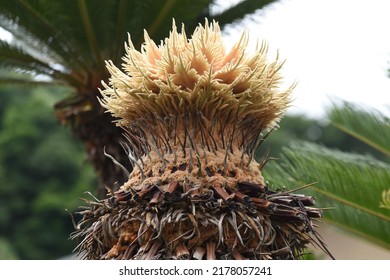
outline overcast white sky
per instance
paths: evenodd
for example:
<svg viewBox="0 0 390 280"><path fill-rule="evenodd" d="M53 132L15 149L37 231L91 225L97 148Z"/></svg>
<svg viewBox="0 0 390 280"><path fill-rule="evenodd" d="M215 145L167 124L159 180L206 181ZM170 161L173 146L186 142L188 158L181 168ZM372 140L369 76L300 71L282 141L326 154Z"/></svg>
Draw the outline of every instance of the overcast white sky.
<svg viewBox="0 0 390 280"><path fill-rule="evenodd" d="M269 44L271 57L276 53L275 49L279 49L281 57L286 59L284 71L287 83L298 80L298 86L294 92L295 101L289 111L291 113L303 112L311 116L319 117L323 115L325 107L336 97L345 100L354 101L380 110L390 116L390 80L387 76L387 70L390 66L390 0L382 0L362 1L358 0L285 0L270 6L239 24L226 29L224 37L229 45L236 40L244 28L249 29L251 38L250 45L254 45L257 38L266 40Z"/></svg>

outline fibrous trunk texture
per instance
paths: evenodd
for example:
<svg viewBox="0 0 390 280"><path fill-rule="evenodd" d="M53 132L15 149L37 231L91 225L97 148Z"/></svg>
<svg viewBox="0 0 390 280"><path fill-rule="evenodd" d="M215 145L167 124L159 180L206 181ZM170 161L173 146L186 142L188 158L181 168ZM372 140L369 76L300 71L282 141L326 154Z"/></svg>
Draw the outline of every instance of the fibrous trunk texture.
<svg viewBox="0 0 390 280"><path fill-rule="evenodd" d="M97 189L98 196L104 198L107 194L105 186L112 186L117 182L121 184L127 180L127 177L121 168L114 164L111 159L104 154L104 150L129 170L131 170L131 165L120 144L126 139L123 135L123 130L113 124L114 119L110 114L106 114L96 98L99 93L97 89L93 90L91 89L90 93L79 93L77 97L67 99L56 104L55 108L59 119L63 125L70 125L73 133L84 145L87 154L87 158L94 168L99 182Z"/></svg>

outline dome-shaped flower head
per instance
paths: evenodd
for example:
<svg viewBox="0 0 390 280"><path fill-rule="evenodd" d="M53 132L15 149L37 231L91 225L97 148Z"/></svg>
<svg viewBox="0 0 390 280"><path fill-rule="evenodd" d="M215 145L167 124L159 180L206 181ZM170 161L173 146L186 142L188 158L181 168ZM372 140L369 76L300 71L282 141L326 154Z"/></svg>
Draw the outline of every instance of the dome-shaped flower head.
<svg viewBox="0 0 390 280"><path fill-rule="evenodd" d="M245 31L238 41L230 50L226 50L218 23L210 23L206 20L205 26L199 25L195 30L191 38L187 37L183 26L180 34L174 24L168 37L158 45L145 33L145 41L140 51L136 50L130 39L126 49L122 71L110 62L106 63L111 76L109 85L103 83L101 104L118 120L118 124L125 129L138 157L155 150L159 154L171 153L172 149L188 154L187 148L199 151L202 147L208 152L220 151L219 161L225 158L223 154L229 148L232 153L237 155L236 161L244 161L244 155L238 157L238 153L248 155L247 161L251 161L253 153L257 149L259 136L265 129L274 127L283 114L289 102L289 95L292 88L281 90L279 86L281 78L279 72L283 63L276 60L268 63L266 45L262 44L252 52L247 51L248 36Z"/></svg>
<svg viewBox="0 0 390 280"><path fill-rule="evenodd" d="M257 122L255 129L263 129L274 126L281 117L289 102L289 95L291 88L284 90L279 89L280 77L279 70L283 64L277 60L271 62L267 60L266 44L262 44L251 53L246 50L248 39L246 31L230 50L226 50L218 24L214 22L210 24L206 21L205 26L199 25L194 32L191 38L187 38L183 27L179 34L174 22L170 36L158 45L151 39L145 30L145 42L142 46L140 51L136 50L130 39L126 49L126 55L121 70L108 61L107 66L111 74L110 85L105 85L103 104L114 116L119 118L119 125L129 127L140 119L155 116L166 117L164 116L185 114L189 112L201 112L207 119L212 120L216 112L231 121L240 123L243 127L238 129L245 129L245 124L253 120Z"/></svg>

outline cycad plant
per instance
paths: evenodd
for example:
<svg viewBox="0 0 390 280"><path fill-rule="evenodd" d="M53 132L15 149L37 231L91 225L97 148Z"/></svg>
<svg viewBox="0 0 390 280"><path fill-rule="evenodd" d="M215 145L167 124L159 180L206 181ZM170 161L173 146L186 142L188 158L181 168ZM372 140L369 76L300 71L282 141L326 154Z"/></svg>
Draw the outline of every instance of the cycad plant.
<svg viewBox="0 0 390 280"><path fill-rule="evenodd" d="M331 123L341 130L355 137L375 149L380 159L376 159L371 155L355 153L349 153L327 148L313 143L296 143L283 150L281 159L268 166L265 172L267 177L272 178L272 182L277 185L284 184L292 187L298 186L304 182L315 182L317 183L306 190L306 194L316 196L323 206L335 208L327 212L326 221L352 233L356 234L385 248L390 249L390 166L389 162L390 152L390 120L384 114L371 109L365 109L360 106L345 102L343 106L332 106L328 114Z"/></svg>
<svg viewBox="0 0 390 280"><path fill-rule="evenodd" d="M294 190L270 189L260 172L268 160L266 156L258 162L253 158L257 149L277 124L289 103L292 87L282 90L279 86L281 78L279 71L283 63L277 60L269 62L266 54L267 46L261 43L253 53L246 51L247 33L243 34L236 44L229 50L225 49L218 24L214 22L210 24L206 19L205 26L199 25L191 37L187 38L184 28L178 33L175 23L168 37L158 45L145 33L145 42L138 52L130 38L128 43L121 70L111 61L106 63L111 76L108 84L103 83L101 103L115 118L118 126L124 129L127 141L122 143L129 161L135 166L127 182L105 199L88 201L90 205L79 213L83 216L72 238L80 238L79 251L83 257L90 259L291 259L301 258L307 244L314 243L327 252L325 245L317 235L313 219L320 218L322 211L313 207L315 200L312 196L294 194Z"/></svg>
<svg viewBox="0 0 390 280"><path fill-rule="evenodd" d="M94 165L102 185L112 185L115 181L123 182L126 178L121 170L104 155L103 148L125 166L128 162L119 143L125 140L122 135L122 130L113 125L111 115L103 113L103 109L97 101L99 94L97 90L101 81L107 79L108 75L103 60L110 59L118 65L123 54L123 45L127 32L131 32L135 47L140 47L142 40L142 32L145 28L155 40L161 40L169 30L172 17L187 24L188 30L193 30L201 18L212 17L220 21L221 25L229 24L273 1L245 0L217 14L211 14L212 0L183 1L165 0L158 1L152 0L133 1L129 0L73 0L69 1L29 0L14 0L10 1L0 1L0 27L14 35L11 41L0 39L0 84L9 84L29 86L38 85L61 85L69 88L73 95L57 104L55 108L60 121L65 124L70 124L75 134L85 145L89 159ZM9 71L25 74L29 75L9 75ZM128 170L132 167L127 165Z"/></svg>

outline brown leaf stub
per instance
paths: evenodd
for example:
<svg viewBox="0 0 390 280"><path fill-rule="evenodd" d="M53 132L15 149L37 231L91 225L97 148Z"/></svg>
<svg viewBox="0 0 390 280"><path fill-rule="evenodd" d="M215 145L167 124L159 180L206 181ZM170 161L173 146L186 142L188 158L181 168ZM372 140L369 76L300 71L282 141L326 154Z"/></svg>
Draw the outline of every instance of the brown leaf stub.
<svg viewBox="0 0 390 280"><path fill-rule="evenodd" d="M300 258L309 242L321 247L328 254L326 247L315 231L312 218L321 216L320 210L306 206L298 201L311 201L309 197L286 192L274 192L264 186L249 184L249 194L245 195L236 188L216 187L211 190L213 195L209 196L210 188L199 188L197 192L182 195L173 202L169 195L163 195L158 191L151 191L144 195L139 195L142 189L133 194L123 195L123 191L119 191L111 197L99 202L91 203L91 208L82 212L83 217L80 223L80 227L71 237L83 239L77 249L87 259L296 259ZM171 183L167 190L180 193L187 188L180 183ZM294 200L299 203L291 204Z"/></svg>

